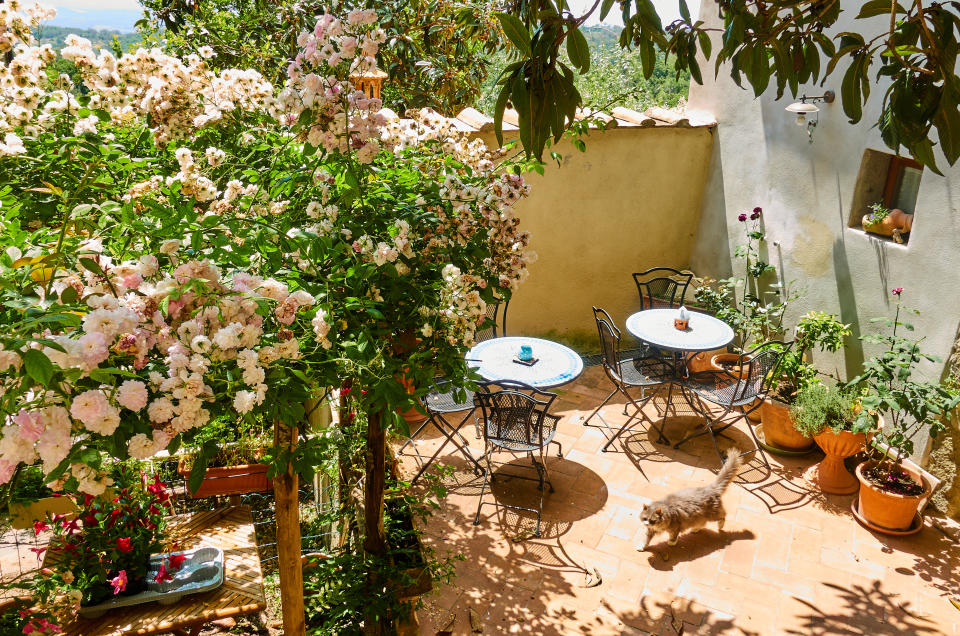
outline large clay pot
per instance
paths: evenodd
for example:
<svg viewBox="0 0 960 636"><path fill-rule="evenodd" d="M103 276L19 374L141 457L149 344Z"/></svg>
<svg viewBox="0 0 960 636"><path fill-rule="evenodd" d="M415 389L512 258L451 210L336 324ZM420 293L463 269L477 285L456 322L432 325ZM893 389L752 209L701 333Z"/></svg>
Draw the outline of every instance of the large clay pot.
<svg viewBox="0 0 960 636"><path fill-rule="evenodd" d="M858 509L860 514L871 528L883 532L887 530L901 532L910 528L918 511L921 502L931 496L931 486L923 479L922 474L905 465L901 467L918 483L923 485L924 491L918 495L903 495L886 491L873 483L862 474L864 470L876 465L870 461L857 466L856 475L860 483Z"/></svg>
<svg viewBox="0 0 960 636"><path fill-rule="evenodd" d="M795 427L790 411L790 407L784 402L768 397L764 401L759 410L763 427L765 442L770 445L788 451L803 451L809 449L813 443L813 439L799 432Z"/></svg>
<svg viewBox="0 0 960 636"><path fill-rule="evenodd" d="M720 371L725 371L742 379L746 377L749 373L749 366L742 366L738 365L740 358L739 354L725 352L715 355L711 360L711 366L713 370Z"/></svg>
<svg viewBox="0 0 960 636"><path fill-rule="evenodd" d="M843 460L863 450L866 443L866 436L862 433L855 434L848 431L835 432L827 428L815 435L814 439L827 456L823 460L805 471L804 476L807 480L817 485L824 493L844 495L856 493L860 482L845 468Z"/></svg>
<svg viewBox="0 0 960 636"><path fill-rule="evenodd" d="M726 348L706 351L698 353L688 360L687 368L690 373L698 373L715 370L719 370L719 367L714 367L712 361L715 356L726 353Z"/></svg>
<svg viewBox="0 0 960 636"><path fill-rule="evenodd" d="M913 218L913 214L908 214L899 209L892 209L887 216L883 218L880 222L872 224L869 221L871 215L864 215L862 219L862 226L865 231L876 234L886 236L893 236L895 231L900 234L905 234L910 232L912 227Z"/></svg>

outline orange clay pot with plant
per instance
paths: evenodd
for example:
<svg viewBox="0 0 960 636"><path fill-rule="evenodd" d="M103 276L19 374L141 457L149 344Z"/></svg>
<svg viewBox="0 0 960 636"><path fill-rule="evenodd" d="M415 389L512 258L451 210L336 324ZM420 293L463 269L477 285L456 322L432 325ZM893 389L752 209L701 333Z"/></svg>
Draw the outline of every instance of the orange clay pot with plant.
<svg viewBox="0 0 960 636"><path fill-rule="evenodd" d="M857 475L861 485L856 511L858 519L873 530L895 534L902 534L920 529L923 523L916 523L920 504L931 495L930 485L919 475L905 469L901 460L914 452L913 438L925 431L935 438L946 429L945 417L960 401L957 391L944 385L913 379L914 366L921 360L938 361L936 357L920 352L919 341L906 338L897 333L900 327L909 332L912 326L900 321L902 287L891 290L897 301L895 318L882 320L890 330L889 334L869 334L861 339L886 349L883 353L866 361L863 372L847 385L861 393L864 409L887 417L888 425L877 432L879 446L869 446L870 460L858 468ZM866 413L860 413L859 420L867 419Z"/></svg>

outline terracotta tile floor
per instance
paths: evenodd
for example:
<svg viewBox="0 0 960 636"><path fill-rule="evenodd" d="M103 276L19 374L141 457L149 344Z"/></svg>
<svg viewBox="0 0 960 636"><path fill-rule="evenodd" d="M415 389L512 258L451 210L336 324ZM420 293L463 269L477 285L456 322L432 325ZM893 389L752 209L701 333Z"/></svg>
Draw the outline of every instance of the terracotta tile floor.
<svg viewBox="0 0 960 636"><path fill-rule="evenodd" d="M771 456L772 472L757 458L748 461L724 498L729 515L724 533L711 528L685 536L672 548L661 538L643 552L635 550L642 504L679 488L711 481L720 463L707 437L698 438L679 450L655 444L643 424L609 452L601 453L605 430L582 423L607 392L608 382L597 366L563 389L551 412L564 416L556 438L564 444L562 460L552 446L548 467L556 491L545 495L541 538L531 538L536 515L484 504L479 526L472 525L481 483L458 454L443 452L439 463L452 468L442 479L449 492L425 529L427 542L444 555L460 555L453 584L437 583L419 614L423 634L471 634L471 616L486 634L828 634L960 634L960 613L948 600L960 593L960 547L930 523L916 536L894 539L862 528L848 511L852 497L827 496L810 490L801 479L802 470L819 458L813 455L795 460ZM535 506L538 493L535 482L507 478L497 481L484 501ZM676 441L697 421L677 403L666 423L666 436ZM731 440L720 438L721 448L734 444L745 450L754 447L744 424L728 430ZM625 419L622 400L605 407L601 414L609 425L619 426ZM510 463L496 471L501 475L518 474L524 461L497 454L496 460ZM432 453L442 439L434 431L420 439L420 451ZM463 431L478 455L482 445L470 424ZM587 572L595 572L603 579L599 585L586 588ZM416 469L415 459L402 458L404 472Z"/></svg>

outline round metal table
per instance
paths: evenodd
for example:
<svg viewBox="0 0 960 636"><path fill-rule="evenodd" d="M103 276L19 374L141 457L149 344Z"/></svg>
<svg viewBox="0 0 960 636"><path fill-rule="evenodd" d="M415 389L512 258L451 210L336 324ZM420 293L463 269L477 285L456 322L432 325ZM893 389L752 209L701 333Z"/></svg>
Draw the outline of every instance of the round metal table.
<svg viewBox="0 0 960 636"><path fill-rule="evenodd" d="M570 348L552 341L528 337L498 337L478 343L467 353L468 365L474 368L485 380L493 382L504 380L518 381L542 389L560 386L573 381L582 373L584 367L582 358ZM538 359L537 363L530 367L513 361L522 345L531 346L533 357Z"/></svg>
<svg viewBox="0 0 960 636"><path fill-rule="evenodd" d="M680 352L695 353L724 347L732 341L734 333L731 327L722 321L710 315L696 312L690 312L688 328L682 331L674 327L674 319L679 314L676 308L642 310L628 317L625 324L627 330L637 338L658 348Z"/></svg>

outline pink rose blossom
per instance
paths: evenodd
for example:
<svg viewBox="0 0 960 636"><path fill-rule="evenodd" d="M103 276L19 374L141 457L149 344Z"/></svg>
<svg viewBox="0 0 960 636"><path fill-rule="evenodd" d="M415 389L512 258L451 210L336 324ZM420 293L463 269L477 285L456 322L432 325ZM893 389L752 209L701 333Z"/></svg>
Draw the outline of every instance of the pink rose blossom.
<svg viewBox="0 0 960 636"><path fill-rule="evenodd" d="M148 393L145 385L142 381L134 380L126 380L120 386L117 393L117 402L122 406L132 411L138 411L146 406L148 399Z"/></svg>
<svg viewBox="0 0 960 636"><path fill-rule="evenodd" d="M109 409L109 405L105 396L101 390L89 390L74 397L70 410L71 415L85 425L95 424L106 415Z"/></svg>

